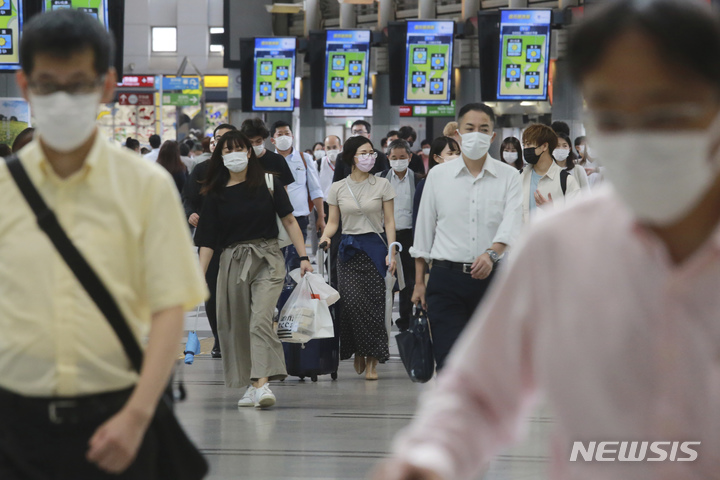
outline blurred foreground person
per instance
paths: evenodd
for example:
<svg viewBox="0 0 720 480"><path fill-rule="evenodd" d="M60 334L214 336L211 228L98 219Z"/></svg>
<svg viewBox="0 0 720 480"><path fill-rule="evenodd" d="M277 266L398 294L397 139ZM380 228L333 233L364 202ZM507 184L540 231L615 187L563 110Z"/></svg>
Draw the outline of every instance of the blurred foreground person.
<svg viewBox="0 0 720 480"><path fill-rule="evenodd" d="M153 417L161 395L166 389L183 330L183 311L194 307L206 295L174 183L166 170L102 139L95 122L100 103L111 101L117 80L112 64L114 57L112 39L98 21L78 10L63 9L35 16L24 28L17 84L30 104L38 131L35 140L20 151L19 162L69 238L102 281L125 318L131 340L146 346L141 375L136 374L116 333L38 225L35 216L10 175L4 161L0 163L0 339L0 476L3 480L160 479L158 425Z"/></svg>
<svg viewBox="0 0 720 480"><path fill-rule="evenodd" d="M711 479L720 473L720 393L718 370L720 299L720 161L717 154L720 137L720 63L699 61L699 57L720 57L720 24L709 8L688 0L614 1L587 21L569 43L569 60L593 116L589 137L598 151L613 187L533 224L451 357L436 389L422 398L418 417L395 443L396 457L375 474L377 479L471 479L481 467L521 434L520 426L538 394L543 393L555 415L551 468L551 479ZM594 296L568 296L566 292L591 290ZM568 249L567 244L588 246L592 252Z"/></svg>

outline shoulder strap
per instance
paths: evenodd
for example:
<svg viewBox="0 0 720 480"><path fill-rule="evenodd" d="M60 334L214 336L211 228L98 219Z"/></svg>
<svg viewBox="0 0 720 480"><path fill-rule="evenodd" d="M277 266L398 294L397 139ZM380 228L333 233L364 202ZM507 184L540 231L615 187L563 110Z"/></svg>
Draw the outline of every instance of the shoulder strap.
<svg viewBox="0 0 720 480"><path fill-rule="evenodd" d="M143 351L114 299L101 280L69 238L58 221L54 213L47 205L34 186L16 155L13 155L5 159L9 170L19 189L36 216L38 225L50 239L58 252L85 290L108 321L119 338L128 357L134 369L139 373L141 368L143 359Z"/></svg>
<svg viewBox="0 0 720 480"><path fill-rule="evenodd" d="M265 179L267 187L269 190L272 196L274 196L274 180L272 175L268 173L265 173Z"/></svg>
<svg viewBox="0 0 720 480"><path fill-rule="evenodd" d="M361 213L368 222L373 228L373 230L380 238L385 246L387 247L387 243L379 232L375 231L374 226L371 220L370 220L362 209L361 205L358 200L351 188L348 180L346 176L345 183L351 195L358 207Z"/></svg>
<svg viewBox="0 0 720 480"><path fill-rule="evenodd" d="M566 194L567 186L567 179L570 174L568 171L563 169L560 173L560 180L561 188L564 196Z"/></svg>

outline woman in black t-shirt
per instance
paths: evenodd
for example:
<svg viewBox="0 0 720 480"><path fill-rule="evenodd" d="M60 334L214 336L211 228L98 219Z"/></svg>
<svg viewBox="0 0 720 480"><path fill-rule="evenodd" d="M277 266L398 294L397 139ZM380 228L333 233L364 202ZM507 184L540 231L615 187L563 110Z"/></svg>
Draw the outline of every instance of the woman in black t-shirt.
<svg viewBox="0 0 720 480"><path fill-rule="evenodd" d="M275 404L275 397L269 388L268 381L283 379L287 376L282 345L273 329L273 313L282 289L285 272L284 259L278 243L277 213L301 257L301 273L313 272L306 254L303 236L293 214L293 207L285 190L279 181L273 177L274 185L272 194L266 184L265 174L248 138L238 131L230 131L221 137L211 158L206 179L201 192L206 195L195 237L196 244L200 247L200 264L205 272L216 248L222 251L217 286L217 305L218 331L221 347L226 387L247 389L237 406L266 408Z"/></svg>

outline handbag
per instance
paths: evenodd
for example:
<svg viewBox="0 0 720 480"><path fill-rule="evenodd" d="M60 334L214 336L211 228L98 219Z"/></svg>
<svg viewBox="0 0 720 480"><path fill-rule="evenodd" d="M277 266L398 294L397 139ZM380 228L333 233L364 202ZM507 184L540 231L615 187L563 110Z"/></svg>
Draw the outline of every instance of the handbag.
<svg viewBox="0 0 720 480"><path fill-rule="evenodd" d="M431 332L426 312L417 306L410 325L407 330L396 335L397 344L401 359L411 380L418 383L424 383L428 381L433 377L435 369Z"/></svg>
<svg viewBox="0 0 720 480"><path fill-rule="evenodd" d="M72 242L58 221L54 213L47 205L34 186L16 155L5 158L9 170L19 189L36 216L38 225L49 238L60 255L93 301L106 318L119 338L134 370L140 374L143 358L143 351L114 299L99 277ZM149 427L156 435L158 444L157 467L161 478L177 480L200 480L208 473L208 465L204 457L188 437L174 414L172 404L172 389L170 385L159 402Z"/></svg>
<svg viewBox="0 0 720 480"><path fill-rule="evenodd" d="M292 241L280 218L276 212L276 221L278 228L278 243L281 248L286 247L292 244ZM273 206L274 204L274 179L273 175L265 173L266 184L270 192L273 199Z"/></svg>

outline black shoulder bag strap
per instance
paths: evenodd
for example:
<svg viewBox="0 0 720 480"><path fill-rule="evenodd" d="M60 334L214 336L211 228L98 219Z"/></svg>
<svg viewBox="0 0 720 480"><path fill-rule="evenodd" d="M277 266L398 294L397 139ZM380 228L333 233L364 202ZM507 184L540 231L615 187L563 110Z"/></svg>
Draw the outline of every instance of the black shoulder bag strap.
<svg viewBox="0 0 720 480"><path fill-rule="evenodd" d="M567 179L570 174L567 170L561 170L560 175L560 182L562 191L564 196L565 196L567 188Z"/></svg>
<svg viewBox="0 0 720 480"><path fill-rule="evenodd" d="M96 305L108 321L119 338L128 357L134 369L139 373L142 365L143 355L141 348L114 299L101 280L69 238L57 219L54 213L47 205L34 186L16 155L13 155L5 159L7 166L19 189L36 216L39 227L50 239L58 252Z"/></svg>
<svg viewBox="0 0 720 480"><path fill-rule="evenodd" d="M101 280L69 238L52 210L48 207L31 181L16 154L4 159L15 182L36 216L39 227L50 239L60 255L110 324L119 338L134 369L140 374L143 359L143 351L114 299ZM208 470L208 464L179 424L172 410L172 393L169 389L159 402L152 421L158 444L158 470L162 478L171 478L175 480L198 480L203 478Z"/></svg>

